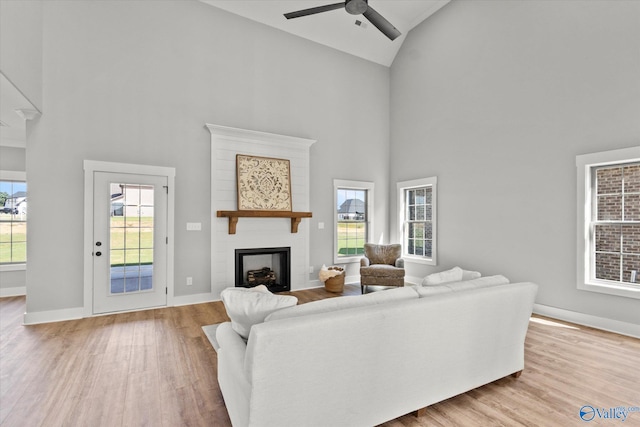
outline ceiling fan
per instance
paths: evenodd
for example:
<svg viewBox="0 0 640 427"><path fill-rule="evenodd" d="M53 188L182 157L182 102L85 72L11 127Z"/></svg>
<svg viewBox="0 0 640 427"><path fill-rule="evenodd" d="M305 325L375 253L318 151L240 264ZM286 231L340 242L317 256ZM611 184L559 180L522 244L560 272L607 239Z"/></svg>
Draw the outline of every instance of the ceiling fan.
<svg viewBox="0 0 640 427"><path fill-rule="evenodd" d="M368 5L368 0L346 0L345 2L337 3L301 10L284 14L287 19L297 18L329 11L342 8L345 8L347 12L353 15L362 15L376 27L386 36L392 40L401 35L400 31L381 15Z"/></svg>

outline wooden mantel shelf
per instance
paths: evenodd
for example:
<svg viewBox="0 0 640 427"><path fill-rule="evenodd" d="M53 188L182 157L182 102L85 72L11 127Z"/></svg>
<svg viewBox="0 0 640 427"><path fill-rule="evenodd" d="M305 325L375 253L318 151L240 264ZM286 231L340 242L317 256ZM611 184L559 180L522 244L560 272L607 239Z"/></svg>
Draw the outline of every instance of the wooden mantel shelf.
<svg viewBox="0 0 640 427"><path fill-rule="evenodd" d="M291 233L297 233L299 224L302 218L312 218L312 212L301 212L279 211L244 210L242 211L217 211L217 217L229 217L228 234L236 234L236 227L239 217L271 218L291 218Z"/></svg>

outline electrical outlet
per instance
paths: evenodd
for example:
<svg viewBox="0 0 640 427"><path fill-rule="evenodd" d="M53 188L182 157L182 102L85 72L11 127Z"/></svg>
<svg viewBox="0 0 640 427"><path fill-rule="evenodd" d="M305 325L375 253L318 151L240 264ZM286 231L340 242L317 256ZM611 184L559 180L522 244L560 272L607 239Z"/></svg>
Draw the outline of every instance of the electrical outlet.
<svg viewBox="0 0 640 427"><path fill-rule="evenodd" d="M309 267L309 271L310 275L312 273L314 273L314 267L312 266Z"/></svg>
<svg viewBox="0 0 640 427"><path fill-rule="evenodd" d="M187 277L186 280L186 285L189 286L193 285L193 278L191 277Z"/></svg>

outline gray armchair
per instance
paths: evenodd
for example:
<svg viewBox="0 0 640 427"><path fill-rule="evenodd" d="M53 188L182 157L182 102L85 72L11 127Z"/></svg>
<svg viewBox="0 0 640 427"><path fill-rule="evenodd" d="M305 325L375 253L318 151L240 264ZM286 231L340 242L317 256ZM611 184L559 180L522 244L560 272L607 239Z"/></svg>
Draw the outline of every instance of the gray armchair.
<svg viewBox="0 0 640 427"><path fill-rule="evenodd" d="M371 244L368 243L364 245L364 257L360 260L361 291L363 294L368 285L390 286L403 287L405 274L404 261L401 257L402 251L400 244L383 245Z"/></svg>

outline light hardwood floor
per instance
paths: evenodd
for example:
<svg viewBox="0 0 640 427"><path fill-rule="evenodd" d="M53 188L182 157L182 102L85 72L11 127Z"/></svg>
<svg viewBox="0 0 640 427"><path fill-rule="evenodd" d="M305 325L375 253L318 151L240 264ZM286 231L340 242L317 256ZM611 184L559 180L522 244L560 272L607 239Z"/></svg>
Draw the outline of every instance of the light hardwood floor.
<svg viewBox="0 0 640 427"><path fill-rule="evenodd" d="M38 426L168 426L231 426L216 379L217 359L214 351L201 330L201 326L228 320L223 307L219 302L97 317L80 320L30 326L21 325L25 304L24 297L0 298L0 425L25 427ZM640 426L640 413L631 413L625 421L605 419L586 423L579 416L580 408L587 404L599 409L626 406L640 407L640 340L540 317L533 316L527 336L525 370L519 379L508 377L429 407L423 417L417 418L410 414L385 423L384 427L429 426L564 426L602 425ZM335 296L321 288L294 292L302 303ZM359 295L359 286L346 285L345 295ZM407 355L407 359L419 366L416 355Z"/></svg>

